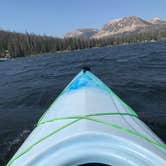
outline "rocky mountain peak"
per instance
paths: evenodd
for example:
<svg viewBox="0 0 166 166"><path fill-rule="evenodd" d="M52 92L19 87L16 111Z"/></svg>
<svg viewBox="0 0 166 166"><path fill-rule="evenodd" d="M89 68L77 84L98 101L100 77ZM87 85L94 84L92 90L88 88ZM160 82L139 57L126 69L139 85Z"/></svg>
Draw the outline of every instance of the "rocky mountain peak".
<svg viewBox="0 0 166 166"><path fill-rule="evenodd" d="M166 24L166 20L163 20L159 17L155 17L151 19L150 22L154 24Z"/></svg>
<svg viewBox="0 0 166 166"><path fill-rule="evenodd" d="M104 25L104 26L100 32L95 34L93 37L94 38L101 38L106 37L108 36L117 34L127 32L131 32L141 27L145 27L151 25L151 23L140 18L136 16L128 16L130 17L125 17L117 19L115 19L108 23Z"/></svg>
<svg viewBox="0 0 166 166"><path fill-rule="evenodd" d="M119 32L123 32L132 30L138 27L148 26L150 23L138 17L134 16L128 16L130 17L126 17L119 19L112 20L112 21L104 25L103 30L109 30L109 31L114 33Z"/></svg>
<svg viewBox="0 0 166 166"><path fill-rule="evenodd" d="M130 17L125 17L117 19L115 19L108 23L104 25L103 29L111 28L109 27L112 26L116 26L116 28L121 29L119 28L124 28L126 26L146 26L150 24L149 22L144 20L139 17L135 16L128 16Z"/></svg>

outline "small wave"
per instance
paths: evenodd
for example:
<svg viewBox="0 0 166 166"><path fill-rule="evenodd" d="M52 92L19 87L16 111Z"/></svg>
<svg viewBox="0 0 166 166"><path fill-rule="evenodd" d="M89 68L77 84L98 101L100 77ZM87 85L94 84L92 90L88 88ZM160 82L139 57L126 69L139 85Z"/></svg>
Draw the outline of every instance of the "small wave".
<svg viewBox="0 0 166 166"><path fill-rule="evenodd" d="M18 134L13 140L9 140L4 142L5 143L0 144L1 150L2 150L0 154L0 165L6 165L8 160L12 157L19 147L29 134L30 134L31 130L26 129L24 130L19 133Z"/></svg>
<svg viewBox="0 0 166 166"><path fill-rule="evenodd" d="M11 141L7 142L8 146L7 150L8 148L8 151L10 151L13 145L16 145L23 141L24 138L25 140L25 136L26 138L29 134L30 132L31 131L26 129L24 130L23 131L19 133L17 137Z"/></svg>

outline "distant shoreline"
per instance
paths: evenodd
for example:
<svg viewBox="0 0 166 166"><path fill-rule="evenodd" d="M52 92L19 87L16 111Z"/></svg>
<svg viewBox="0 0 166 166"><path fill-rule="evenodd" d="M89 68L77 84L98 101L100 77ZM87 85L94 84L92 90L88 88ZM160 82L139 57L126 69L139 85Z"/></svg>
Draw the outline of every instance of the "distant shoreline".
<svg viewBox="0 0 166 166"><path fill-rule="evenodd" d="M24 56L22 56L11 58L0 58L0 62L6 61L8 60L12 60L18 58L28 57L39 56L45 56L49 54L58 54L65 53L74 52L78 52L82 50L94 49L108 47L112 47L123 46L132 45L141 44L146 43L144 44L149 43L153 43L162 41L166 41L166 39L162 39L164 40L156 40L146 41L142 41L134 43L123 43L115 45L108 45L101 47L84 48L83 49L67 50L58 51L54 52L40 53L36 54L32 54Z"/></svg>
<svg viewBox="0 0 166 166"><path fill-rule="evenodd" d="M115 45L107 45L102 47L98 47L86 48L82 49L70 50L66 50L54 52L43 53L27 55L26 57L29 56L38 56L42 55L55 54L67 53L72 52L77 52L78 50L78 52L82 50L96 49L99 48L109 47L124 46L131 45L142 44L146 43L144 44L149 43L153 43L162 41L166 41L166 39L161 39L163 40L158 40L144 41L140 42L142 41L135 43L126 43Z"/></svg>

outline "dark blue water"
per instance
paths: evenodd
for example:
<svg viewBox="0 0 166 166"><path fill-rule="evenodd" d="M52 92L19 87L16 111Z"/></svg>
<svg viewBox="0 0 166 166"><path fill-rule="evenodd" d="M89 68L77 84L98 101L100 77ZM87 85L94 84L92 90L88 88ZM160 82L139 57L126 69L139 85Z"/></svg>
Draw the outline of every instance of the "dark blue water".
<svg viewBox="0 0 166 166"><path fill-rule="evenodd" d="M127 103L134 108L144 122L148 124L157 135L166 141L166 42L140 44L125 46L121 46L84 50L66 53L20 58L4 62L0 62L0 165L4 165L8 161L31 131L39 118L42 114L75 75L80 71L83 66L91 66L92 72L100 78L120 96Z"/></svg>

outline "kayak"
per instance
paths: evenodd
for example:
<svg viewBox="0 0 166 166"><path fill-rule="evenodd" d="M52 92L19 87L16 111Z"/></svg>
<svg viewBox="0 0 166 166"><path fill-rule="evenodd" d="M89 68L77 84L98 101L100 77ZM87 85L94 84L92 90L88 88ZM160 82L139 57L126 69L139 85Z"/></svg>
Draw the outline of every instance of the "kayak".
<svg viewBox="0 0 166 166"><path fill-rule="evenodd" d="M74 166L92 164L100 165L127 166L162 166L166 165L166 146L162 140L149 128L139 119L137 113L123 101L107 86L98 78L93 74L90 71L82 70L68 85L57 98L39 120L36 127L8 163L7 166L53 166L51 165L60 166Z"/></svg>

